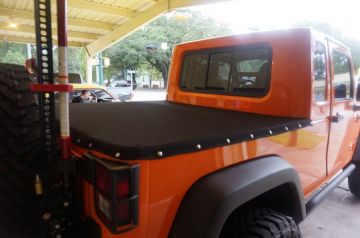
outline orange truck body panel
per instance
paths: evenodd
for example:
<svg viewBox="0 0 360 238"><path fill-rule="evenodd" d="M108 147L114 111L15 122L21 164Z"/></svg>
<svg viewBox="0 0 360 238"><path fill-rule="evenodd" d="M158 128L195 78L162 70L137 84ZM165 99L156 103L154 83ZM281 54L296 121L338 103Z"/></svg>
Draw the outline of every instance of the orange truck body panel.
<svg viewBox="0 0 360 238"><path fill-rule="evenodd" d="M91 217L101 226L103 237L113 238L118 237L167 237L182 199L191 186L200 178L210 173L241 162L266 155L275 154L286 160L295 167L299 174L305 198L309 196L341 169L351 161L354 148L359 132L360 124L354 118L354 113L351 109L354 100L346 100L334 102L334 89L331 85L332 68L327 66L326 100L320 103L315 102L313 94L313 81L312 46L315 41L336 48L350 58L350 53L348 49L334 41L330 41L324 36L307 29L292 29L274 32L262 32L204 40L181 44L175 48L172 61L167 94L167 100L174 102L209 107L279 116L309 118L314 122L312 126L274 136L249 141L190 153L177 155L158 160L133 160L123 162L140 164L141 170L140 176L139 225L134 229L118 235L112 234L103 224L95 212L92 186L84 181L84 207L85 215ZM198 50L253 44L259 43L266 44L272 49L271 84L268 94L262 98L242 97L229 95L211 94L182 91L179 87L182 60L186 52ZM330 123L330 115L337 110L345 111L345 121L342 126ZM73 146L74 154L83 155L87 150L79 147ZM92 151L102 158L112 160L114 159L102 153ZM331 60L327 52L327 65L331 65ZM328 145L334 145L328 151Z"/></svg>
<svg viewBox="0 0 360 238"><path fill-rule="evenodd" d="M182 44L175 48L173 59L171 66L167 100L177 102L201 106L216 107L222 109L261 113L261 114L292 117L300 117L307 118L310 116L312 84L311 83L311 59L308 52L311 52L311 35L309 31L305 30L298 31L290 31L259 33L218 38ZM235 47L241 45L253 45L262 43L269 45L272 50L271 83L269 92L265 97L259 98L220 95L216 94L204 94L184 92L179 89L179 83L181 67L181 62L186 52L204 49L210 49L224 47Z"/></svg>

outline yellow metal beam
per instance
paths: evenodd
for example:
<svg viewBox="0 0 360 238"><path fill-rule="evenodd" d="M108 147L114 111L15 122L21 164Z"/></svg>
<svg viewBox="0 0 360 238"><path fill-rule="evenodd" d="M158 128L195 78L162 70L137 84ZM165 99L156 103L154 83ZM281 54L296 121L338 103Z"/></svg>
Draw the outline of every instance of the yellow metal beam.
<svg viewBox="0 0 360 238"><path fill-rule="evenodd" d="M74 8L83 10L92 11L99 13L109 14L119 16L130 18L134 17L136 13L135 11L124 8L111 6L88 1L78 0L69 0L68 3L68 8ZM52 0L53 5L55 2L56 4L56 0Z"/></svg>
<svg viewBox="0 0 360 238"><path fill-rule="evenodd" d="M113 25L108 23L98 22L85 20L73 18L68 18L68 25L73 26L81 27L85 28L102 30L109 31L113 30ZM52 15L52 19L56 19L56 15Z"/></svg>
<svg viewBox="0 0 360 238"><path fill-rule="evenodd" d="M113 30L113 26L112 24L97 22L79 19L73 18L68 18L68 25L72 26L76 26L93 29L98 29L102 30L109 31ZM10 15L15 19L19 19L30 20L28 21L34 22L34 14L32 11L16 10L8 8L2 7L0 7L0 16L3 16L10 17ZM56 22L56 15L52 15L52 22Z"/></svg>
<svg viewBox="0 0 360 238"><path fill-rule="evenodd" d="M35 43L35 38L33 37L16 36L12 36L1 34L0 35L0 40L3 41L13 42L22 43ZM78 42L68 42L68 45L72 47L83 47L84 45L82 43ZM57 45L57 41L53 41L53 44L56 45Z"/></svg>
<svg viewBox="0 0 360 238"><path fill-rule="evenodd" d="M123 25L114 29L114 30L99 38L95 41L86 46L88 52L90 56L94 56L97 53L109 47L124 38L143 25L149 22L154 19L158 16L166 11L178 8L195 6L199 5L235 1L233 0L159 0L156 4L145 11L139 14L134 18L129 20Z"/></svg>
<svg viewBox="0 0 360 238"><path fill-rule="evenodd" d="M145 11L139 14L134 18L129 20L123 25L114 29L114 30L103 36L86 46L87 51L90 56L94 56L97 53L109 47L125 37L130 34L141 26L150 21L154 19L162 13L168 9L168 0L162 0L155 5L151 7Z"/></svg>
<svg viewBox="0 0 360 238"><path fill-rule="evenodd" d="M236 1L234 0L170 0L169 3L169 9L183 8L186 7L196 6L210 4L227 2Z"/></svg>
<svg viewBox="0 0 360 238"><path fill-rule="evenodd" d="M19 25L15 28L9 28L7 23L1 22L0 23L0 30L8 31L10 36L11 34L11 32L19 32L35 34L35 28L30 26L23 26ZM92 41L98 38L96 34L86 33L80 32L68 31L68 37L71 38L75 38L82 39L86 41ZM57 30L53 28L53 33L55 38L56 36Z"/></svg>

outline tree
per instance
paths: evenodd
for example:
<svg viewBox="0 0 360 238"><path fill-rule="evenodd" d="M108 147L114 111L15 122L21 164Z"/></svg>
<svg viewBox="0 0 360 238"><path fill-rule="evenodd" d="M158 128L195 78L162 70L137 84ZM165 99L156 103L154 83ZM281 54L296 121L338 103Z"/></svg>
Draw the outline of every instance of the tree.
<svg viewBox="0 0 360 238"><path fill-rule="evenodd" d="M110 57L111 67L106 71L106 75L110 77L120 71L126 69L136 70L146 62L150 64L160 72L164 81L164 85L166 88L172 52L173 48L178 44L183 42L212 37L230 34L231 30L225 26L218 23L213 19L203 16L198 12L187 10L180 10L167 14L163 15L144 27L140 29L125 39L104 52L105 56ZM161 49L161 43L167 43L167 49Z"/></svg>
<svg viewBox="0 0 360 238"><path fill-rule="evenodd" d="M82 76L83 80L85 79L86 71L86 53L84 49L85 48L72 47L68 47L68 58L67 56L68 64L68 72L71 73L78 73ZM58 48L56 47L53 51L53 62L54 72L58 72Z"/></svg>
<svg viewBox="0 0 360 238"><path fill-rule="evenodd" d="M161 72L164 82L166 88L172 52L173 48L179 43L212 37L230 34L231 30L225 26L208 17L203 16L198 12L187 10L179 10L160 17L144 28L143 30L149 42L150 42L158 46L156 50L147 50L146 60L158 70ZM167 43L168 47L164 50L160 49L160 43Z"/></svg>
<svg viewBox="0 0 360 238"><path fill-rule="evenodd" d="M0 42L0 62L4 63L8 63L24 65L25 64L26 56L26 46L25 44L9 42L2 42L4 41Z"/></svg>
<svg viewBox="0 0 360 238"><path fill-rule="evenodd" d="M105 77L110 78L113 76L117 75L121 72L125 70L137 70L144 61L145 51L144 44L145 46L145 38L142 31L136 31L131 35L103 52L103 56L109 57L111 66L104 69Z"/></svg>

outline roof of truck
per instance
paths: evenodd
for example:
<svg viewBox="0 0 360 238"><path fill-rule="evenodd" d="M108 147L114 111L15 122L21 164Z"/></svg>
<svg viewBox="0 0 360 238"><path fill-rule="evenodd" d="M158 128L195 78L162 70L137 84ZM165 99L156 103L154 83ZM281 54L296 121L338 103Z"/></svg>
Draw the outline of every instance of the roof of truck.
<svg viewBox="0 0 360 238"><path fill-rule="evenodd" d="M326 34L312 28L306 27L296 27L292 28L289 28L272 30L258 31L249 32L224 36L208 38L209 39L203 39L192 41L181 43L177 45L180 46L194 43L199 42L203 43L205 46L207 41L214 41L235 38L239 38L239 39L247 37L260 38L271 35L282 34L293 34L295 33L310 34L320 38L328 39L346 48L348 48L347 46L330 36ZM266 38L263 40L266 41Z"/></svg>

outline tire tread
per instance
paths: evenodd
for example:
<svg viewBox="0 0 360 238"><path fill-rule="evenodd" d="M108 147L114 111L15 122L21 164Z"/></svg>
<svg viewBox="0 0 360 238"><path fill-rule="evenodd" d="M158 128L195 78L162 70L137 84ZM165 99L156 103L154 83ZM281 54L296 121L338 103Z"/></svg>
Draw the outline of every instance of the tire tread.
<svg viewBox="0 0 360 238"><path fill-rule="evenodd" d="M34 173L42 163L40 156L40 129L39 112L37 95L28 90L29 84L35 81L27 72L23 66L11 64L0 64L0 156L0 230L2 235L6 233L6 237L34 237L35 217L36 212L35 207L35 197L33 189L33 181Z"/></svg>

